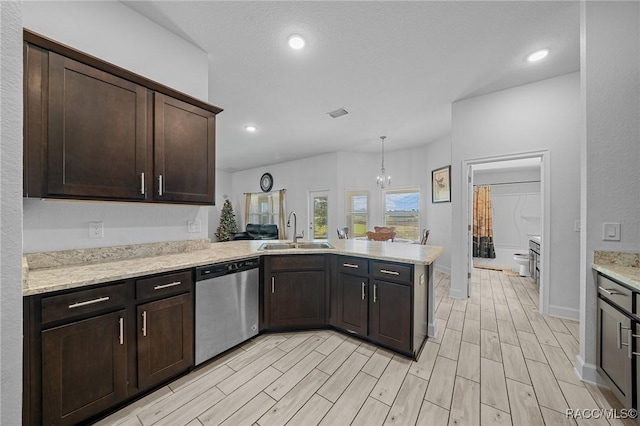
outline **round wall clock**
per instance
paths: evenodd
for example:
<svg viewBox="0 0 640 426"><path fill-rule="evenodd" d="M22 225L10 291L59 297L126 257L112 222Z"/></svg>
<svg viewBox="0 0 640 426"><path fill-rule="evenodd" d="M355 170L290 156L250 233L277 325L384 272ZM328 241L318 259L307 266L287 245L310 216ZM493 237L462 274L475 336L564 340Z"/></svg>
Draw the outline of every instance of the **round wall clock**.
<svg viewBox="0 0 640 426"><path fill-rule="evenodd" d="M260 179L260 186L263 192L268 192L272 189L273 185L273 178L271 174L269 173L264 173Z"/></svg>

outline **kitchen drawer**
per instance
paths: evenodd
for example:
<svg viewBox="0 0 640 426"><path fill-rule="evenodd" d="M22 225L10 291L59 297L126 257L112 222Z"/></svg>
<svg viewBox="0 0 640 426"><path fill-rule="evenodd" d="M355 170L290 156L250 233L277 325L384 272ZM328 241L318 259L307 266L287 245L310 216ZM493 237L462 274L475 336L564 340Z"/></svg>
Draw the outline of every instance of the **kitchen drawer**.
<svg viewBox="0 0 640 426"><path fill-rule="evenodd" d="M163 275L142 279L136 280L136 299L139 300L159 297L182 293L190 291L192 287L192 271L185 271L183 272Z"/></svg>
<svg viewBox="0 0 640 426"><path fill-rule="evenodd" d="M629 289L611 280L604 276L599 274L597 283L598 287L598 293L604 298L630 313L632 313L633 296L633 292Z"/></svg>
<svg viewBox="0 0 640 426"><path fill-rule="evenodd" d="M373 261L372 264L372 273L374 277L384 280L388 280L409 283L412 281L412 265Z"/></svg>
<svg viewBox="0 0 640 426"><path fill-rule="evenodd" d="M58 321L71 319L95 312L99 312L123 306L126 300L126 288L125 283L119 283L91 289L81 290L70 293L55 296L43 297L41 305L42 323L43 326Z"/></svg>
<svg viewBox="0 0 640 426"><path fill-rule="evenodd" d="M325 255L287 255L285 256L266 256L265 261L271 271L289 271L312 270L325 270Z"/></svg>
<svg viewBox="0 0 640 426"><path fill-rule="evenodd" d="M345 273L353 275L359 275L364 276L368 275L368 269L369 263L368 259L356 257L342 256L338 256L337 265L338 272Z"/></svg>

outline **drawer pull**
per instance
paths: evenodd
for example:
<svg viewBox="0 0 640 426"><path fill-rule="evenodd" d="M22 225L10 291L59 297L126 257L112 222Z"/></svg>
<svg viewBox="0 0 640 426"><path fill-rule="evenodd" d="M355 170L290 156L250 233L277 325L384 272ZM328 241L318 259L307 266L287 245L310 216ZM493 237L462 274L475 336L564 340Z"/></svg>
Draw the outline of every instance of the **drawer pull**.
<svg viewBox="0 0 640 426"><path fill-rule="evenodd" d="M119 344L122 345L124 344L124 318L120 317L119 320Z"/></svg>
<svg viewBox="0 0 640 426"><path fill-rule="evenodd" d="M154 290L159 290L171 287L177 286L182 284L181 281L175 281L177 282L167 283L169 284L158 285L154 287Z"/></svg>
<svg viewBox="0 0 640 426"><path fill-rule="evenodd" d="M359 266L355 264L345 263L343 263L344 268L345 267L357 269L359 268Z"/></svg>
<svg viewBox="0 0 640 426"><path fill-rule="evenodd" d="M598 288L609 295L621 295L626 297L628 295L626 294L618 291L614 289L607 289L601 286L598 287Z"/></svg>
<svg viewBox="0 0 640 426"><path fill-rule="evenodd" d="M391 271L384 269L380 269L380 271L381 273L390 275L399 276L400 274L399 272L395 271Z"/></svg>
<svg viewBox="0 0 640 426"><path fill-rule="evenodd" d="M362 282L361 285L361 296L362 300L365 300L365 295L366 297L365 290L365 282Z"/></svg>
<svg viewBox="0 0 640 426"><path fill-rule="evenodd" d="M142 328L143 337L146 337L147 333L147 313L145 309L142 314L143 323Z"/></svg>
<svg viewBox="0 0 640 426"><path fill-rule="evenodd" d="M110 298L107 296L103 297L102 297L86 301L74 303L69 305L68 308L71 309L77 308L93 304L104 302L109 300Z"/></svg>

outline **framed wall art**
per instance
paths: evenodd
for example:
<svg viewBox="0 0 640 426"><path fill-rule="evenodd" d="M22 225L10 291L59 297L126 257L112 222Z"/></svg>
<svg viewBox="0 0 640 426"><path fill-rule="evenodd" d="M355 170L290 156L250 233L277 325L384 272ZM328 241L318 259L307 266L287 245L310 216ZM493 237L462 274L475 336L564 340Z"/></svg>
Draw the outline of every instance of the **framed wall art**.
<svg viewBox="0 0 640 426"><path fill-rule="evenodd" d="M432 171L432 203L436 203L451 202L451 166L449 165Z"/></svg>

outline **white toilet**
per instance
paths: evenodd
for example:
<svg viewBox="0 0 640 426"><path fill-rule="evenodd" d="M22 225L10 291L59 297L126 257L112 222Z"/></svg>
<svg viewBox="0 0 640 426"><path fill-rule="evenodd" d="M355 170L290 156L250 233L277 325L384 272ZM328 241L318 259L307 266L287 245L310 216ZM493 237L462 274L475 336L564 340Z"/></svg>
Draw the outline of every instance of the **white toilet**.
<svg viewBox="0 0 640 426"><path fill-rule="evenodd" d="M529 254L526 252L522 252L520 253L516 253L514 254L514 258L515 262L519 265L519 275L522 276L529 276Z"/></svg>

